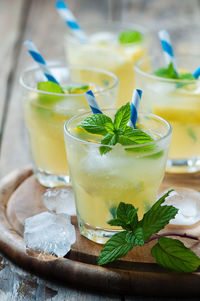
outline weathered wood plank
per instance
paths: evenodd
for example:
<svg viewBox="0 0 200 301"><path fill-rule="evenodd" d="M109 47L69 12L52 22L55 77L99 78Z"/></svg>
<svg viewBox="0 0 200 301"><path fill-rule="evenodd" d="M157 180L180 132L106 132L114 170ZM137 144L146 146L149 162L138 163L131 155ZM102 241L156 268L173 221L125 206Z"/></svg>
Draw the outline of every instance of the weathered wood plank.
<svg viewBox="0 0 200 301"><path fill-rule="evenodd" d="M45 1L34 0L32 3L29 15L29 19L25 31L25 35L21 36L20 55L17 59L18 61L18 67L16 71L10 98L10 103L6 125L4 131L4 137L2 145L0 161L0 178L13 169L13 168L21 166L30 161L27 139L23 116L23 111L20 97L19 76L21 71L30 64L32 64L32 60L23 47L22 41L26 39L33 39L37 46L44 54L47 59L56 59L61 56L64 57L63 44L63 30L65 30L65 26L58 16L54 6L54 1L43 0ZM52 23L52 20L59 20L56 22Z"/></svg>
<svg viewBox="0 0 200 301"><path fill-rule="evenodd" d="M13 62L14 47L19 35L20 29L21 15L22 7L23 9L24 0L17 0L15 1L9 0L5 1L0 1L0 67L1 65L0 72L0 141L1 139L2 128L6 114L6 103L5 103L7 96L7 87L9 83L10 77L10 73L13 67L14 61Z"/></svg>

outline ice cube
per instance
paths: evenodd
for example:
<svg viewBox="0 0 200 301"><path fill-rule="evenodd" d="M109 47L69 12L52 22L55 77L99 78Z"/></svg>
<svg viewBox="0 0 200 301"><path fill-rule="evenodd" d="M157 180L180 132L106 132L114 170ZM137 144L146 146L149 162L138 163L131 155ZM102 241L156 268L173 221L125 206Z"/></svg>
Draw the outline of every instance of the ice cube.
<svg viewBox="0 0 200 301"><path fill-rule="evenodd" d="M190 189L185 189L179 188L174 192L170 193L170 194L162 205L172 205L178 209L180 209L175 217L175 218L170 221L170 224L179 225L190 225L194 224L199 221L200 221L200 192Z"/></svg>
<svg viewBox="0 0 200 301"><path fill-rule="evenodd" d="M47 212L43 212L37 215L27 218L24 223L24 237L25 243L27 248L33 250L51 254L56 255L59 257L63 257L65 255L69 252L73 243L75 243L76 239L75 227L71 224L69 216L65 214L59 215Z"/></svg>
<svg viewBox="0 0 200 301"><path fill-rule="evenodd" d="M48 210L54 212L58 214L63 213L65 213L69 215L76 215L75 201L72 187L61 187L59 188L47 189L43 195L42 194L42 199L43 203Z"/></svg>

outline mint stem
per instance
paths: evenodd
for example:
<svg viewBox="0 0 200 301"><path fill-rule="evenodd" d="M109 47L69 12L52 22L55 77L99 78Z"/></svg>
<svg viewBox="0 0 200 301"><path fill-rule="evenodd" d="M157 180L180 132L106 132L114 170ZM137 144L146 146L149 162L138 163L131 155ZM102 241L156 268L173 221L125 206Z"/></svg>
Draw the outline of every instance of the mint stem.
<svg viewBox="0 0 200 301"><path fill-rule="evenodd" d="M184 234L178 233L164 233L162 234L157 234L153 236L149 239L146 241L145 242L145 243L149 243L149 242L159 238L161 237L172 236L177 236L185 238L187 238L195 240L200 241L200 238L196 236L186 234L185 232Z"/></svg>

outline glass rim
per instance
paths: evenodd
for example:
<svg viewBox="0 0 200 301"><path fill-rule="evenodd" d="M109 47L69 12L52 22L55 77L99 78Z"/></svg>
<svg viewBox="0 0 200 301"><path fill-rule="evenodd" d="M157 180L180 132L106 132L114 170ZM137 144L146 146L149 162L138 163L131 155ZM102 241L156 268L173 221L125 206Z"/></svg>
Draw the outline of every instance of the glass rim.
<svg viewBox="0 0 200 301"><path fill-rule="evenodd" d="M119 84L119 80L117 76L113 73L107 70L95 67L91 67L79 65L72 65L66 66L66 63L63 61L56 62L54 61L49 61L48 64L49 68L57 68L59 67L64 68L69 70L72 69L80 69L92 71L105 74L108 75L114 79L114 83L110 87L106 87L99 91L95 91L93 95L98 95L103 93L114 88ZM66 97L68 96L73 97L81 96L85 94L83 93L74 93L72 94L68 93L62 94L64 93L55 93L39 90L35 88L33 88L26 84L24 80L24 77L27 73L32 72L41 71L42 74L42 72L39 66L36 65L32 65L28 67L21 73L19 80L20 85L24 88L30 91L38 93L38 94L51 95ZM52 65L50 64L53 63Z"/></svg>
<svg viewBox="0 0 200 301"><path fill-rule="evenodd" d="M130 30L135 29L141 32L143 36L143 40L142 41L130 43L120 44L122 46L135 45L139 45L142 43L146 42L146 40L148 40L150 36L150 31L144 26L140 24L128 22L123 22L107 20L103 22L108 26L110 25L127 26L127 30ZM90 22L86 21L88 22L81 22L81 26L84 30L84 26L86 27L90 25L97 26L95 27L102 26L102 24L100 21L96 22ZM71 31L67 31L66 35L65 33L65 39L67 40L69 37L71 40L78 41L77 39ZM87 45L89 43L85 43L82 45L86 44Z"/></svg>
<svg viewBox="0 0 200 301"><path fill-rule="evenodd" d="M148 55L141 58L135 62L134 66L134 70L139 74L147 78L153 79L154 80L161 81L169 83L191 83L191 84L195 83L200 82L200 78L198 79L191 79L193 80L185 79L176 79L166 78L160 77L154 74L146 72L142 70L141 71L140 64L141 64L147 59L155 59L159 54L157 55ZM182 54L184 53L176 55L176 57L182 58L184 57L188 57L189 54ZM199 58L200 61L200 56L198 55L192 55L192 58L195 57Z"/></svg>
<svg viewBox="0 0 200 301"><path fill-rule="evenodd" d="M151 145L156 144L170 136L172 132L172 127L170 123L166 120L159 116L151 113L146 113L140 112L139 115L144 115L152 117L156 117L156 119L164 123L168 128L167 133L158 139L151 142L146 143L142 144L134 145L122 145L123 148L138 148ZM64 133L71 137L73 139L79 142L80 143L96 146L98 147L103 146L107 146L113 149L117 147L117 143L116 145L111 145L101 144L84 140L77 137L73 135L70 131L68 127L69 123L73 121L75 119L82 116L86 115L86 116L90 114L91 116L91 111L88 111L77 115L75 115L64 123ZM104 112L107 111L117 111L117 109L106 109L102 111Z"/></svg>

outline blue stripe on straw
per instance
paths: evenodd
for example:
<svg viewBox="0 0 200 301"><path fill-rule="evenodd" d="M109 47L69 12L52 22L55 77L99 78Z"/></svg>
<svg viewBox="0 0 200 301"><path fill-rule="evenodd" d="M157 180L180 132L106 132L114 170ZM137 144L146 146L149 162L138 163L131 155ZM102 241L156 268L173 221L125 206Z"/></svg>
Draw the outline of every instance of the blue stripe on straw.
<svg viewBox="0 0 200 301"><path fill-rule="evenodd" d="M80 42L85 43L87 42L87 39L85 34L79 25L76 19L73 14L64 1L57 1L55 4L55 6L58 12L63 19L64 21L72 31L77 38L78 38Z"/></svg>
<svg viewBox="0 0 200 301"><path fill-rule="evenodd" d="M86 92L85 95L86 98L91 109L94 115L95 114L103 114L100 108L94 95L92 91L93 90L90 90Z"/></svg>
<svg viewBox="0 0 200 301"><path fill-rule="evenodd" d="M166 64L172 63L175 71L178 75L176 64L176 60L175 59L172 45L169 33L167 30L160 30L158 34L160 39L161 45L164 53Z"/></svg>
<svg viewBox="0 0 200 301"><path fill-rule="evenodd" d="M163 40L161 40L161 44L164 52L168 53L172 58L174 55L173 50L170 44Z"/></svg>
<svg viewBox="0 0 200 301"><path fill-rule="evenodd" d="M27 49L30 54L34 60L36 62L37 62L43 72L45 76L48 80L53 82L59 85L59 84L55 77L53 76L46 63L40 52L38 50L35 45L32 41L33 40L28 40L24 42L24 45Z"/></svg>
<svg viewBox="0 0 200 301"><path fill-rule="evenodd" d="M76 23L72 21L66 21L67 25L73 30L75 30L80 29L80 26Z"/></svg>
<svg viewBox="0 0 200 301"><path fill-rule="evenodd" d="M193 72L193 75L197 80L200 75L200 67L199 67Z"/></svg>
<svg viewBox="0 0 200 301"><path fill-rule="evenodd" d="M138 115L138 111L140 102L142 95L142 90L136 89L135 89L133 93L131 105L131 113L130 120L128 124L128 126L135 128Z"/></svg>

